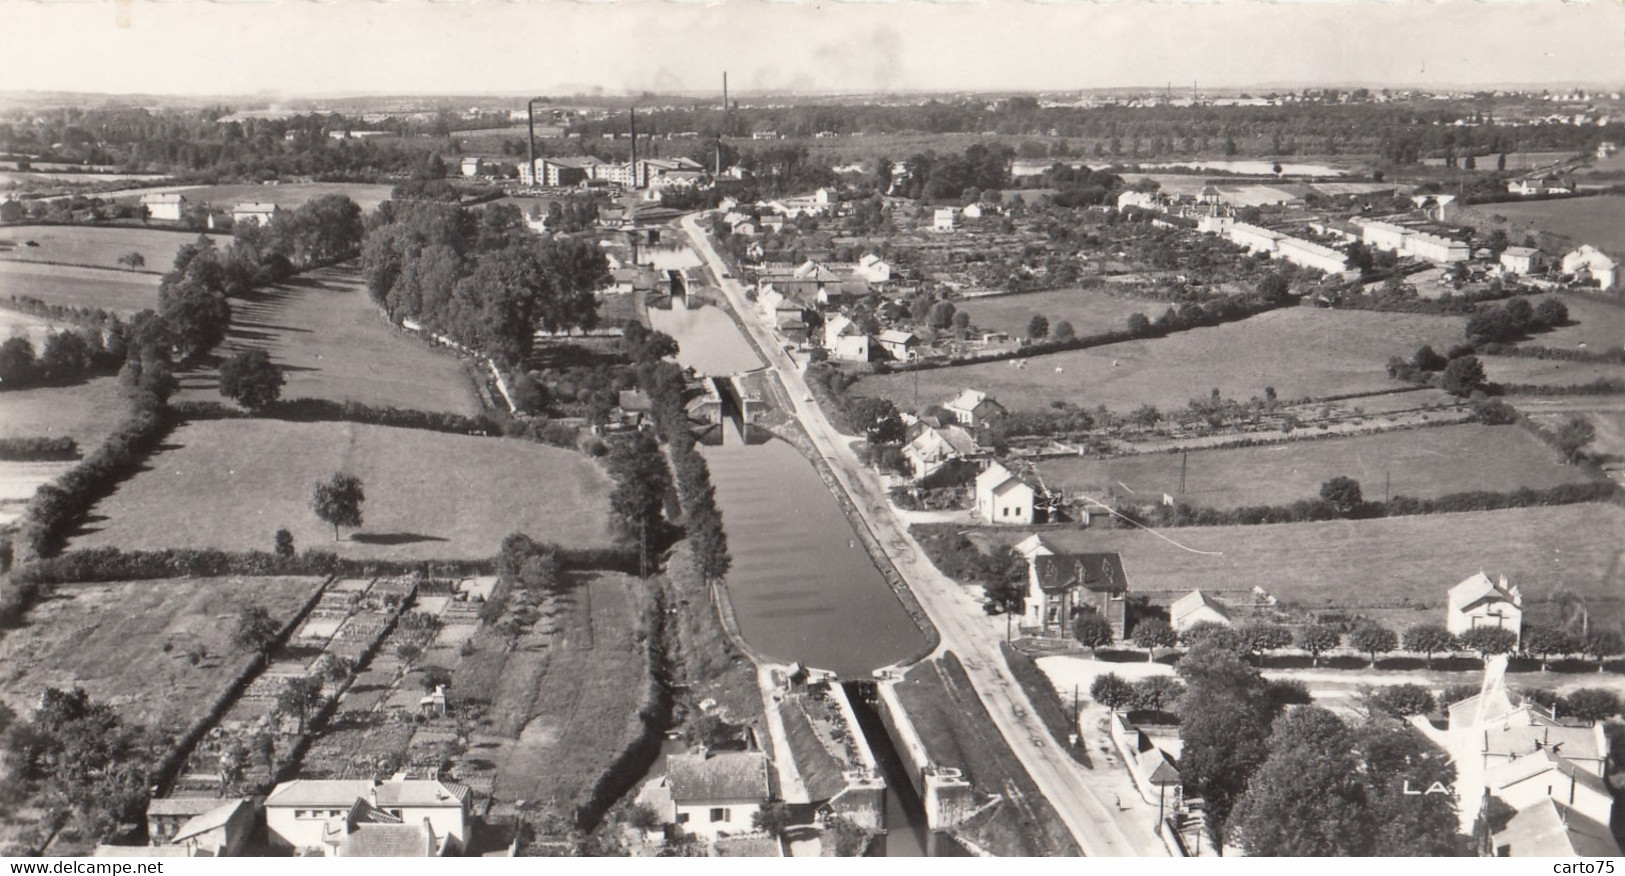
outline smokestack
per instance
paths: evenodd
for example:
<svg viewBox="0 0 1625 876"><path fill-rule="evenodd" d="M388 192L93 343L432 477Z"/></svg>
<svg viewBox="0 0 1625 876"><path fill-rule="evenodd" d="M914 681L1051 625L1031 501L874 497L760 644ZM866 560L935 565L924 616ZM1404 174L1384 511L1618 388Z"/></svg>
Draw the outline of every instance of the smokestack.
<svg viewBox="0 0 1625 876"><path fill-rule="evenodd" d="M631 145L630 166L632 182L631 186L634 190L638 188L637 155L637 135L635 119L635 107L629 110L629 126L631 137Z"/></svg>
<svg viewBox="0 0 1625 876"><path fill-rule="evenodd" d="M730 110L728 94L728 76L727 71L723 71L723 109L725 116L724 121L726 124L727 116Z"/></svg>
<svg viewBox="0 0 1625 876"><path fill-rule="evenodd" d="M531 186L538 185L535 176L535 143L534 120L534 110L535 98L527 101L526 109L527 113L528 142L527 159L527 173L531 176Z"/></svg>

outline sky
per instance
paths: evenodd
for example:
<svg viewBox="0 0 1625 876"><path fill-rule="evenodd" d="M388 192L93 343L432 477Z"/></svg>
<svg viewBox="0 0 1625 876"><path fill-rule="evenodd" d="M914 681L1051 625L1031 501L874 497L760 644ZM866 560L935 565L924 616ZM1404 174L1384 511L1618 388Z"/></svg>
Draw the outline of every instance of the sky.
<svg viewBox="0 0 1625 876"><path fill-rule="evenodd" d="M1625 2L1533 0L1208 0L937 0L808 0L597 0L327 0L0 0L0 31L9 36L0 89L203 95L274 93L288 96L351 93L430 94L557 94L560 86L655 92L719 90L721 70L729 70L731 88L747 91L1060 90L1144 86L1235 88L1263 84L1475 85L1586 82L1625 87Z"/></svg>

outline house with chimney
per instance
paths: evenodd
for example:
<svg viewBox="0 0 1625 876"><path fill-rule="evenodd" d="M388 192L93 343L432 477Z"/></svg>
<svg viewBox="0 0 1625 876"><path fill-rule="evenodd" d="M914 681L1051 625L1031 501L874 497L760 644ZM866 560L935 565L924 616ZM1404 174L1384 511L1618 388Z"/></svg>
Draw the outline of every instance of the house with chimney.
<svg viewBox="0 0 1625 876"><path fill-rule="evenodd" d="M1446 628L1456 636L1473 629L1485 627L1508 629L1516 636L1521 636L1521 623L1523 611L1523 599L1517 587L1509 583L1504 574L1494 581L1481 571L1449 589L1447 599Z"/></svg>
<svg viewBox="0 0 1625 876"><path fill-rule="evenodd" d="M1106 618L1111 625L1115 639L1124 639L1126 632L1126 601L1128 586L1121 558L1117 552L1062 552L1036 534L1016 545L1015 549L1027 559L1029 568L1028 584L1021 622L1022 627L1046 636L1064 636L1070 633L1073 618L1079 613L1093 611Z"/></svg>
<svg viewBox="0 0 1625 876"><path fill-rule="evenodd" d="M435 837L460 845L468 839L472 810L472 793L466 785L432 779L410 779L399 777L387 781L298 779L278 784L267 797L264 804L268 843L275 848L331 853L353 830L358 801L371 807L361 812L371 823L387 823L412 826L427 824ZM381 813L397 821L381 822L374 813Z"/></svg>

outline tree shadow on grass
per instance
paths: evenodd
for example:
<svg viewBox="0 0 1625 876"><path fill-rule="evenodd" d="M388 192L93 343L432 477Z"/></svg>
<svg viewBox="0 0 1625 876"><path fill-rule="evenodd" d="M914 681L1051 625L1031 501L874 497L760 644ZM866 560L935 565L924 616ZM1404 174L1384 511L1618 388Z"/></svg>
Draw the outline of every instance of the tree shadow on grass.
<svg viewBox="0 0 1625 876"><path fill-rule="evenodd" d="M358 543L374 545L400 545L424 542L447 542L447 538L416 533L398 532L390 533L355 533L351 535L351 540Z"/></svg>

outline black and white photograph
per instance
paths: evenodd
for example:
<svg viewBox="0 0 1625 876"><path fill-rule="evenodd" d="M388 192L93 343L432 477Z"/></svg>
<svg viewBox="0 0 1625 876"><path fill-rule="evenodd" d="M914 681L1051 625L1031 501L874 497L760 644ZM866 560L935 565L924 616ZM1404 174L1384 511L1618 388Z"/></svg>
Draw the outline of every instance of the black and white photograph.
<svg viewBox="0 0 1625 876"><path fill-rule="evenodd" d="M916 0L469 0L0 0L7 59L0 77L0 854L14 873L193 876L217 858L1158 857L1221 870L1234 858L1534 857L1555 872L1610 876L1625 833L1625 392L1625 3L1591 2ZM360 873L477 873L471 859L386 871L384 862L302 863Z"/></svg>

